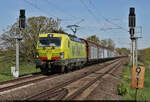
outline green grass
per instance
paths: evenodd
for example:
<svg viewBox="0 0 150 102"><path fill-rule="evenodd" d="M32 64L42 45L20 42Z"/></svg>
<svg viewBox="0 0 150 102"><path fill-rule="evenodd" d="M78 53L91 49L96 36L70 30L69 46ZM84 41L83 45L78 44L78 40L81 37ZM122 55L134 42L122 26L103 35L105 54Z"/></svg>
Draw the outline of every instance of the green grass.
<svg viewBox="0 0 150 102"><path fill-rule="evenodd" d="M123 96L123 99L128 100L135 100L135 89L131 88L130 89L131 74L131 69L132 69L131 65L127 65L127 67L126 65L121 76L122 77L121 82L125 85L127 89L127 93ZM150 69L148 69L148 65L150 65L150 62L148 61L147 61L143 64L145 64L145 68L146 68L145 72L144 81L144 88L140 89L138 89L138 95L137 100L150 100L150 93L149 95L150 89Z"/></svg>
<svg viewBox="0 0 150 102"><path fill-rule="evenodd" d="M11 66L16 66L13 64L8 63L0 62L0 82L12 79L16 78L12 76L11 73ZM40 69L36 70L35 65L36 64L31 64L23 63L25 64L21 64L20 67L19 72L20 70L19 75L20 76L22 76L27 75L33 73L40 72Z"/></svg>

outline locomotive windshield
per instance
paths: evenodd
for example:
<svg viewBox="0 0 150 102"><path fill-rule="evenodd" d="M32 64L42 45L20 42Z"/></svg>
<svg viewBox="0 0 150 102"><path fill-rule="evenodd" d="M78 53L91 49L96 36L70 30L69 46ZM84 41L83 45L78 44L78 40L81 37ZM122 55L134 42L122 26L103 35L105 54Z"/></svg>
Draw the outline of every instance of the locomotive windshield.
<svg viewBox="0 0 150 102"><path fill-rule="evenodd" d="M42 47L51 47L60 46L61 44L61 38L59 37L40 37L39 40L39 46Z"/></svg>

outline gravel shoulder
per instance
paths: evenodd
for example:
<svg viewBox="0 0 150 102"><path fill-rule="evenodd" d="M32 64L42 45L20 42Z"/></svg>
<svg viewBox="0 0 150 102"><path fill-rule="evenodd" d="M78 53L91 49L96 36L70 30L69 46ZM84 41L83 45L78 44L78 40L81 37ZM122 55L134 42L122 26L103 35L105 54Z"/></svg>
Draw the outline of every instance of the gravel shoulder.
<svg viewBox="0 0 150 102"><path fill-rule="evenodd" d="M34 83L27 85L26 85L22 87L16 88L5 92L1 92L0 95L0 99L3 100L22 100L27 97L30 96L31 96L40 92L44 91L44 90L52 88L59 84L63 82L74 78L75 77L85 73L92 69L105 64L106 63L100 63L102 64L97 64L93 66L89 66L84 68L83 69L72 72L65 74L60 75L56 77L42 81L38 82L39 83Z"/></svg>
<svg viewBox="0 0 150 102"><path fill-rule="evenodd" d="M117 95L117 85L120 81L120 75L122 72L124 67L122 65L120 68L115 70L108 74L97 82L98 83L93 84L93 86L92 86L88 89L92 91L87 95L85 95L89 92L85 92L83 93L84 95L79 96L81 97L77 97L77 100L122 100L122 96ZM95 88L93 89L92 87L94 86ZM123 61L122 63L124 63Z"/></svg>
<svg viewBox="0 0 150 102"><path fill-rule="evenodd" d="M34 95L47 89L53 88L54 87L73 78L86 73L89 71L93 70L94 68L98 68L101 66L105 65L107 63L100 63L102 64L98 64L91 66L86 67L80 70L79 70L65 74L60 75L53 78L38 82L39 83L34 83L18 88L4 92L0 93L0 99L3 100L22 100L27 97L30 96ZM110 73L106 75L105 76L94 83L89 87L79 96L77 96L75 100L121 100L122 98L122 97L117 95L117 87L116 89L117 83L121 82L120 81L120 75L122 71L123 67L119 67L121 68L114 70ZM82 78L79 84L79 81L74 83L74 85L67 87L67 86L64 88L68 89L73 92L74 88L76 90L78 87L75 86L81 86L85 84L90 80L97 76L96 74L103 74L102 72L98 72L95 74L88 76L82 80Z"/></svg>

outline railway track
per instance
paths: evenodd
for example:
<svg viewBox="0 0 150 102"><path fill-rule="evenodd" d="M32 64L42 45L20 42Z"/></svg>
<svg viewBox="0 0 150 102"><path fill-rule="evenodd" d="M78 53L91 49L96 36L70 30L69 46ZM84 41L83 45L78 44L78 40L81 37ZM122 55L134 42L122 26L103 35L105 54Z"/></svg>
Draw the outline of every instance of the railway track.
<svg viewBox="0 0 150 102"><path fill-rule="evenodd" d="M32 75L20 78L16 79L3 82L0 83L0 88L1 86L0 91L1 92L2 92L10 90L21 87L27 85L38 82L48 79L58 76L58 74L55 74L50 76L38 75Z"/></svg>
<svg viewBox="0 0 150 102"><path fill-rule="evenodd" d="M101 68L98 68L91 70L90 71L85 73L80 76L78 76L72 79L59 84L52 88L45 90L44 91L34 95L24 98L24 100L41 100L56 99L62 99L68 94L68 90L64 88L66 86L85 77L95 72L103 69L108 66L111 66L111 64L116 63L118 63L114 65L114 66L118 64L120 62L117 62L121 59L118 59L106 65L101 66ZM72 95L69 97L65 99L68 100L69 100L77 96L79 92L80 93L82 91L83 91L93 83L101 77L104 76L102 75L99 76L99 77L92 81L81 89L80 89ZM105 73L103 74L105 75L106 73L110 72L108 71Z"/></svg>
<svg viewBox="0 0 150 102"><path fill-rule="evenodd" d="M21 77L10 80L5 81L1 82L0 81L0 85L4 85L5 84L6 85L7 84L16 82L24 80L31 78L38 77L39 76L43 76L41 75L31 75L33 74L30 75Z"/></svg>
<svg viewBox="0 0 150 102"><path fill-rule="evenodd" d="M121 65L119 62L118 66L116 63L113 67L112 65L112 68L111 68L101 75L100 75L88 83L82 87L80 88L68 97L66 98L62 97L59 99L69 100L73 100L74 99L81 94L89 87L94 83L99 80L99 79L103 77L111 71L116 68L120 67Z"/></svg>

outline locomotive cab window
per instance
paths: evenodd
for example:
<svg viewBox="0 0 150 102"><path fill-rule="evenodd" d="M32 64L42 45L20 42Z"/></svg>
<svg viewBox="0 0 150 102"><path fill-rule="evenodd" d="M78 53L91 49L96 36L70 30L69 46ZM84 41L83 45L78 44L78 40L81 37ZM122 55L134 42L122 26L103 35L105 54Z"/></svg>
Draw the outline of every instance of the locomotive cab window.
<svg viewBox="0 0 150 102"><path fill-rule="evenodd" d="M57 47L61 45L61 38L59 37L40 37L39 40L39 46L44 47Z"/></svg>

